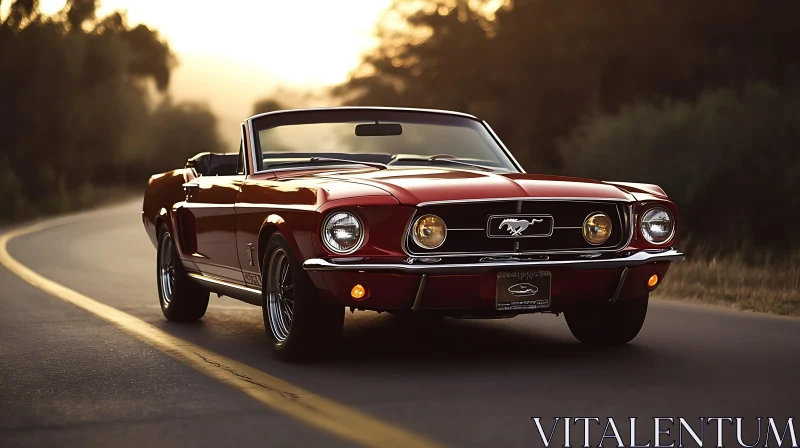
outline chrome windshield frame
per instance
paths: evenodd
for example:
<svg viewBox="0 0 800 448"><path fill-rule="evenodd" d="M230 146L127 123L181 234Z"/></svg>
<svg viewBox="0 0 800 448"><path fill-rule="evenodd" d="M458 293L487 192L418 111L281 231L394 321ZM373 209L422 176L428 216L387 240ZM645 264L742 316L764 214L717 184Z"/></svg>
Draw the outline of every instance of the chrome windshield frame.
<svg viewBox="0 0 800 448"><path fill-rule="evenodd" d="M246 119L247 127L250 132L248 141L250 145L250 151L248 151L253 169L251 175L271 173L282 169L271 168L267 169L259 168L258 152L257 148L259 144L257 133L260 131L256 128L255 121L265 117L296 114L342 111L354 111L401 112L423 113L463 118L476 122L485 129L493 142L497 145L499 150L498 154L505 156L510 165L522 175L526 172L489 125L483 120L469 114L453 111L417 108L372 107L350 106L342 107L327 107L281 110L254 115ZM496 172L514 172L505 167L495 168L487 165ZM298 169L307 169L307 166L302 166Z"/></svg>

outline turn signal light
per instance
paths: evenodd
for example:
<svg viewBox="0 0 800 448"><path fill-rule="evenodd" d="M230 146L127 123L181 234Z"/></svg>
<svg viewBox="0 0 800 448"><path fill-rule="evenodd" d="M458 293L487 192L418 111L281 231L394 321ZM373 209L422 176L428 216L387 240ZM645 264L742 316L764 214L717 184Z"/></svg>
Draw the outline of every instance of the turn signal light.
<svg viewBox="0 0 800 448"><path fill-rule="evenodd" d="M658 275L654 274L649 278L647 283L649 287L654 287L658 284L659 280L659 279Z"/></svg>
<svg viewBox="0 0 800 448"><path fill-rule="evenodd" d="M356 284L351 290L351 297L356 300L361 300L367 298L368 294L367 290L364 286L360 284Z"/></svg>

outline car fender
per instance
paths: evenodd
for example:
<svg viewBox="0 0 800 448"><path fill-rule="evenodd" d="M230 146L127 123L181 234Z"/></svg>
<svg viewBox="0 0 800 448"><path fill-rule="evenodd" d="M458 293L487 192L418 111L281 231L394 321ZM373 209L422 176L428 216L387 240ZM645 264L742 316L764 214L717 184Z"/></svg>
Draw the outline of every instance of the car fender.
<svg viewBox="0 0 800 448"><path fill-rule="evenodd" d="M182 185L195 178L194 171L187 169L178 169L151 176L145 189L142 207L142 220L147 234L154 246L157 246L157 227L162 224L166 225L170 232L174 233L175 229L173 211L179 203L185 200L186 194Z"/></svg>
<svg viewBox="0 0 800 448"><path fill-rule="evenodd" d="M302 251L298 242L293 228L289 225L284 217L278 213L271 213L263 221L259 229L257 248L259 271L262 267L261 264L265 255L265 250L269 240L272 235L277 232L281 234L287 241L293 252L296 259L301 262L306 258L302 256Z"/></svg>

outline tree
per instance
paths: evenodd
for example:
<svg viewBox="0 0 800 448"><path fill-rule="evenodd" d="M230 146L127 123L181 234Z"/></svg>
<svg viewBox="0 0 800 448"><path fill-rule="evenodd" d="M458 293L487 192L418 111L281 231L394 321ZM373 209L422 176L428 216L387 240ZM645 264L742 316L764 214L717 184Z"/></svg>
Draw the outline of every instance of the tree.
<svg viewBox="0 0 800 448"><path fill-rule="evenodd" d="M779 252L791 253L800 248L800 237L796 229L800 198L791 193L800 189L800 150L797 143L800 135L800 78L798 84L786 86L780 91L764 83L747 84L741 92L732 88L711 90L701 93L696 101L667 101L661 104L639 102L623 107L619 114L600 113L587 119L558 144L565 156L565 170L571 174L603 179L653 183L659 184L680 207L682 235L690 235L715 249L736 249L746 244L772 248Z"/></svg>
<svg viewBox="0 0 800 448"><path fill-rule="evenodd" d="M286 107L277 100L272 98L266 98L258 100L254 105L253 110L253 115L264 113L272 112L286 109Z"/></svg>
<svg viewBox="0 0 800 448"><path fill-rule="evenodd" d="M167 44L156 31L144 25L129 28L124 14L117 12L102 18L96 17L96 0L68 0L61 11L51 16L42 15L35 0L13 0L5 17L0 17L0 100L3 114L0 124L0 167L10 180L2 185L3 195L19 195L18 199L34 203L45 202L52 197L64 198L88 185L110 185L130 182L143 185L150 173L183 165L187 157L203 150L217 150L220 146L215 119L206 106L195 104L174 104L166 95L175 59ZM16 216L7 201L3 215ZM152 97L152 84L160 93Z"/></svg>
<svg viewBox="0 0 800 448"><path fill-rule="evenodd" d="M636 101L659 103L665 99L692 100L708 88L722 87L744 88L747 82L763 80L780 89L787 81L787 68L800 64L800 55L791 44L800 40L800 2L790 0L762 1L678 0L666 3L660 0L518 0L505 2L464 0L397 0L379 30L380 44L334 93L349 104L443 108L471 112L490 121L525 166L541 171L560 172L565 154L557 150L556 142L580 123L582 118L596 110L615 113L624 105Z"/></svg>

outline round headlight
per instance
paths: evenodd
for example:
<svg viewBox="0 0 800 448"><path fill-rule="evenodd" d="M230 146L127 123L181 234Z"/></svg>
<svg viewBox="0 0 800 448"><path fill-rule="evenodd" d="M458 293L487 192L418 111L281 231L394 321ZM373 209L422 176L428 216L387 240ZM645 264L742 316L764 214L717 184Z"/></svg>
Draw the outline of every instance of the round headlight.
<svg viewBox="0 0 800 448"><path fill-rule="evenodd" d="M608 215L600 212L596 212L589 215L584 222L583 227L583 236L587 242L593 245L599 245L607 241L611 234L612 228L612 222Z"/></svg>
<svg viewBox="0 0 800 448"><path fill-rule="evenodd" d="M446 238L447 232L446 226L443 220L437 216L433 215L424 215L417 219L413 224L412 234L414 242L421 247L427 249L434 249L442 245Z"/></svg>
<svg viewBox="0 0 800 448"><path fill-rule="evenodd" d="M644 238L649 242L653 244L663 244L667 242L672 238L674 231L674 221L669 211L661 207L655 207L648 210L642 215L641 224L641 232Z"/></svg>
<svg viewBox="0 0 800 448"><path fill-rule="evenodd" d="M364 237L364 231L363 226L359 218L351 212L335 212L328 216L322 227L322 240L326 247L333 252L339 254L348 254L353 252L359 248L363 241Z"/></svg>

